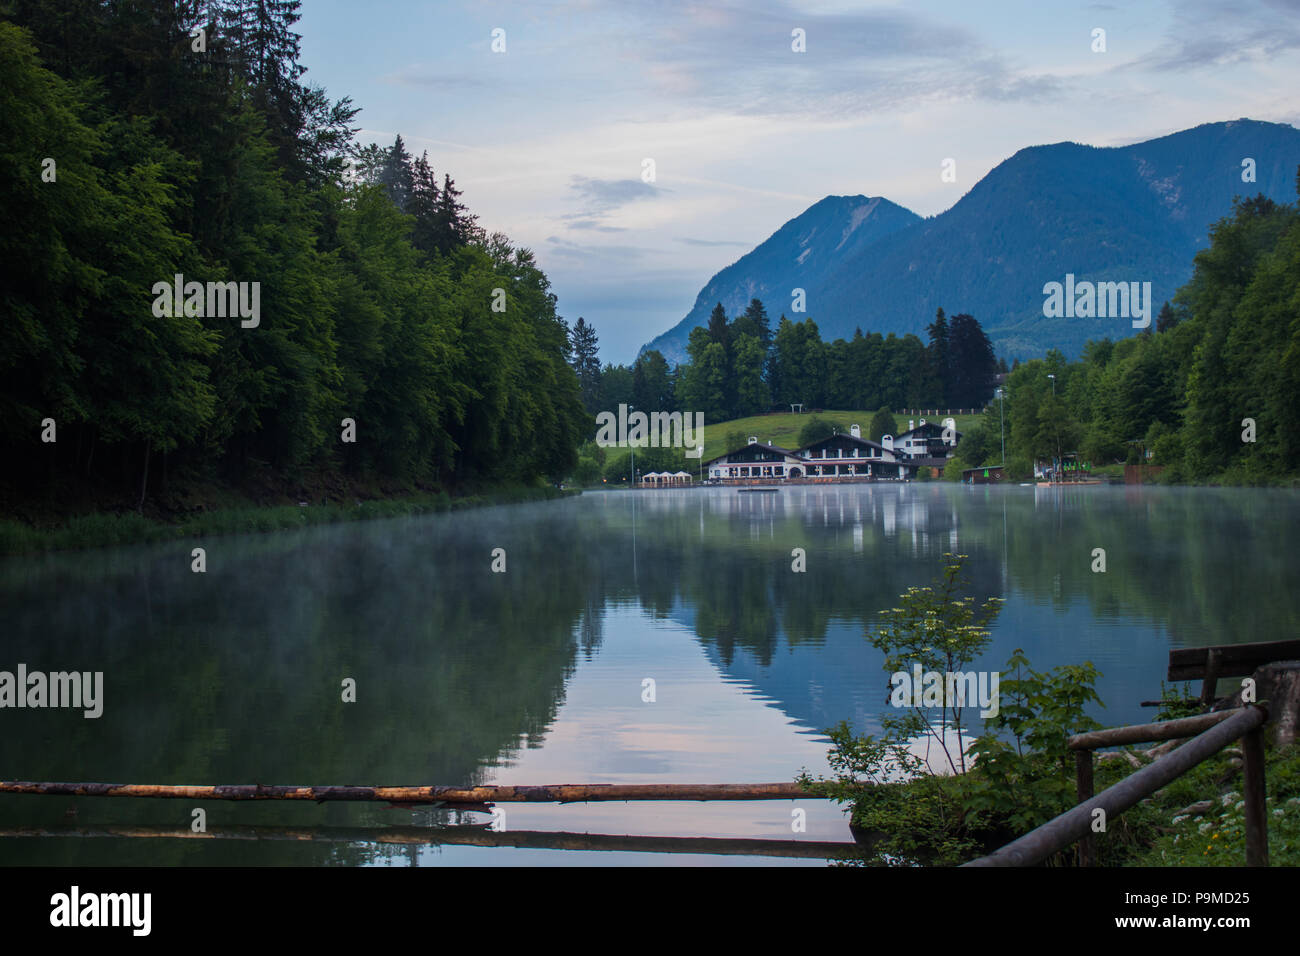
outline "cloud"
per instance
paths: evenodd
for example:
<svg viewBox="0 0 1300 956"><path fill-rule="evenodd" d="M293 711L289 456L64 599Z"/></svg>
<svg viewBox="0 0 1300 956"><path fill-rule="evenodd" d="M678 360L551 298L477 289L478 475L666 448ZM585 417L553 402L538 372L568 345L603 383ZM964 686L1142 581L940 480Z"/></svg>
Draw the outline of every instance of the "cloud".
<svg viewBox="0 0 1300 956"><path fill-rule="evenodd" d="M608 224L608 218L623 207L630 204L656 198L669 191L638 179L602 179L573 175L569 186L581 199L583 208L577 212L563 214L559 218L571 229L605 232L624 232L625 228Z"/></svg>
<svg viewBox="0 0 1300 956"><path fill-rule="evenodd" d="M590 178L577 175L572 177L570 187L586 200L589 208L600 213L611 211L629 203L640 200L654 198L664 191L653 184L637 179L608 180Z"/></svg>
<svg viewBox="0 0 1300 956"><path fill-rule="evenodd" d="M621 232L627 231L625 228L600 224L597 220L586 218L569 221L567 225L573 229L590 230L608 233Z"/></svg>
<svg viewBox="0 0 1300 956"><path fill-rule="evenodd" d="M481 78L462 73L450 73L437 71L423 65L405 67L381 77L380 82L386 84L452 91L459 91L485 88L490 85Z"/></svg>
<svg viewBox="0 0 1300 956"><path fill-rule="evenodd" d="M1271 60L1286 52L1300 47L1300 11L1295 0L1246 0L1234 5L1232 18L1225 17L1222 4L1208 0L1186 0L1175 9L1171 27L1163 42L1150 53L1127 66L1160 72L1192 70Z"/></svg>
<svg viewBox="0 0 1300 956"><path fill-rule="evenodd" d="M706 240L687 237L679 237L677 241L686 244L695 246L716 247L729 246L750 248L752 243L738 241L716 240Z"/></svg>
<svg viewBox="0 0 1300 956"><path fill-rule="evenodd" d="M548 254L565 259L579 262L586 267L600 262L639 263L648 255L656 254L657 250L641 246L579 243L556 235L550 235L546 240Z"/></svg>
<svg viewBox="0 0 1300 956"><path fill-rule="evenodd" d="M840 12L811 12L780 2L686 6L670 17L656 0L619 0L618 13L636 20L641 41L620 51L640 66L644 80L667 96L735 115L851 118L946 99L1038 100L1058 95L1065 85L1061 78L1044 74L1024 75L971 30L894 7ZM792 50L792 30L804 30L806 52ZM589 0L587 8L606 6L603 0Z"/></svg>

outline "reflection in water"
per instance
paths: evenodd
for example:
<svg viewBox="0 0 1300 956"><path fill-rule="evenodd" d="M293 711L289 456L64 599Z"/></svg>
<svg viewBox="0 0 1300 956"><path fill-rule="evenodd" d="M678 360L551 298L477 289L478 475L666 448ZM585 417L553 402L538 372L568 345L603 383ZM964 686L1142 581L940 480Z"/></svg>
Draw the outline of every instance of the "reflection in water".
<svg viewBox="0 0 1300 956"><path fill-rule="evenodd" d="M498 832L484 826L354 828L241 826L215 827L199 834L187 827L127 826L82 827L71 824L45 827L21 827L0 829L0 838L81 838L272 841L377 844L395 844L405 846L457 846L525 848L590 852L652 853L766 857L787 859L856 861L863 858L856 843L787 840L725 839L709 837L669 837L539 831Z"/></svg>
<svg viewBox="0 0 1300 956"><path fill-rule="evenodd" d="M565 501L208 541L208 573L190 572L190 542L0 561L4 630L0 668L103 670L106 702L98 721L68 711L3 710L0 764L7 779L164 783L407 784L773 781L826 769L820 729L845 718L870 729L886 704L887 677L863 633L902 590L932 581L944 551L966 553L975 597L1008 599L980 669L997 669L1020 646L1038 668L1091 659L1099 668L1108 725L1150 719L1137 702L1158 695L1169 647L1266 639L1296 629L1284 558L1298 509L1290 496L1261 490L966 487L922 484L787 487L777 494L739 494L731 489L591 494ZM533 862L532 848L414 847L359 840L346 843L70 839L2 841L0 863L236 863ZM848 838L843 816L831 805L807 800L808 830L793 835L789 804L509 806L509 829L834 841ZM189 826L191 808L172 801L17 798L0 799L0 826ZM455 814L336 804L304 807L258 803L207 807L212 825L367 827L450 823ZM545 854L538 863L588 859L575 851ZM507 573L491 573L491 552L506 549ZM1107 573L1090 572L1096 547L1107 549ZM356 679L357 703L341 702L343 679ZM807 572L791 571L793 548L806 551ZM642 699L645 679L655 681L654 702Z"/></svg>

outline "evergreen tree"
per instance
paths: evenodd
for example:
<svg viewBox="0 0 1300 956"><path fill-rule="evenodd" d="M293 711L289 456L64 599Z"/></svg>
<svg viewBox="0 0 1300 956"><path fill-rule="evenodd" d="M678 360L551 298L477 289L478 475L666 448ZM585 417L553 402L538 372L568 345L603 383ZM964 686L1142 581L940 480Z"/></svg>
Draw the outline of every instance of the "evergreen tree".
<svg viewBox="0 0 1300 956"><path fill-rule="evenodd" d="M465 205L459 201L462 194L449 175L444 174L444 182L437 199L436 233L438 251L446 253L467 244L480 236L475 217L469 213Z"/></svg>
<svg viewBox="0 0 1300 956"><path fill-rule="evenodd" d="M385 190L389 198L400 212L408 213L415 186L412 159L407 150L400 134L398 134L392 147L386 152L382 165L378 171L378 182Z"/></svg>
<svg viewBox="0 0 1300 956"><path fill-rule="evenodd" d="M582 402L588 411L593 413L597 411L596 404L601 375L601 368L598 356L598 339L594 328L580 316L570 332L570 345L573 368L578 380Z"/></svg>
<svg viewBox="0 0 1300 956"><path fill-rule="evenodd" d="M767 411L770 403L767 385L763 378L765 353L758 336L743 334L735 338L733 367L734 379L734 399L733 417L743 417Z"/></svg>
<svg viewBox="0 0 1300 956"><path fill-rule="evenodd" d="M1157 318L1156 327L1157 333L1162 333L1172 328L1177 323L1178 319L1169 301L1166 301L1162 306Z"/></svg>
<svg viewBox="0 0 1300 956"><path fill-rule="evenodd" d="M649 411L670 411L676 408L673 384L668 364L663 355L658 350L650 350L638 356L633 367L633 380L634 402L638 408Z"/></svg>
<svg viewBox="0 0 1300 956"><path fill-rule="evenodd" d="M897 436L897 423L892 413L888 407L882 407L874 414L868 429L868 436L869 440L880 443L884 435Z"/></svg>
<svg viewBox="0 0 1300 956"><path fill-rule="evenodd" d="M438 226L440 213L439 208L441 197L435 176L429 165L427 151L413 163L411 173L411 196L405 211L414 217L414 224L412 228L412 243L425 254L431 254L439 250L440 231Z"/></svg>
<svg viewBox="0 0 1300 956"><path fill-rule="evenodd" d="M708 333L711 340L719 344L726 350L728 343L728 320L724 309L721 303L717 303L711 312L707 326Z"/></svg>
<svg viewBox="0 0 1300 956"><path fill-rule="evenodd" d="M945 406L950 403L949 390L952 378L953 366L949 340L949 326L943 309L939 307L934 321L927 327L930 341L925 354L926 372L925 379L917 396L918 404L924 404L931 400L936 404Z"/></svg>
<svg viewBox="0 0 1300 956"><path fill-rule="evenodd" d="M772 331L770 327L769 317L761 300L753 298L742 314L732 324L732 330L735 335L746 334L755 336L758 340L765 356L772 345Z"/></svg>
<svg viewBox="0 0 1300 956"><path fill-rule="evenodd" d="M949 324L947 335L948 361L948 381L944 390L945 407L982 408L992 395L997 368L992 345L976 319L968 314L962 313L953 317Z"/></svg>

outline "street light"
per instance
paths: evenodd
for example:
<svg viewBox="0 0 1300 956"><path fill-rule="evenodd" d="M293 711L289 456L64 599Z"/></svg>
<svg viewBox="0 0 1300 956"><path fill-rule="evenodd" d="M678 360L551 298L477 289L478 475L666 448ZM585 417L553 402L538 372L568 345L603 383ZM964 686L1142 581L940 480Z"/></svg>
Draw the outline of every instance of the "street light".
<svg viewBox="0 0 1300 956"><path fill-rule="evenodd" d="M1059 424L1056 429L1057 447L1058 454L1056 459L1053 464L1053 482L1059 482L1062 464L1061 457ZM1055 386L1056 376L1050 373L1046 376L1052 382L1052 391L1053 399L1055 396Z"/></svg>
<svg viewBox="0 0 1300 956"><path fill-rule="evenodd" d="M1004 411L1003 411L1005 391L1003 387L996 388L996 396L999 401L1001 449L1002 466L1004 470L1004 481L1005 479L1005 445L1004 422Z"/></svg>
<svg viewBox="0 0 1300 956"><path fill-rule="evenodd" d="M629 490L635 490L635 445L630 441L628 441L631 456L630 475L630 481ZM634 405L628 404L629 419L631 413L634 409Z"/></svg>

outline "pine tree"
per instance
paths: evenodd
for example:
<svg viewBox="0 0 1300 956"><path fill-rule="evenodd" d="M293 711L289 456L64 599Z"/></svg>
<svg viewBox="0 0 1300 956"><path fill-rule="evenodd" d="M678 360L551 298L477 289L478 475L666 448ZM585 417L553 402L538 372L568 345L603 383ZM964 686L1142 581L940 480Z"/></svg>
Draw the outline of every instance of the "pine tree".
<svg viewBox="0 0 1300 956"><path fill-rule="evenodd" d="M476 217L468 213L466 206L459 201L462 194L449 175L444 174L444 182L438 197L436 222L437 246L438 252L447 253L480 237L481 232L476 223Z"/></svg>
<svg viewBox="0 0 1300 956"><path fill-rule="evenodd" d="M379 184L384 187L390 199L401 212L407 212L414 190L414 171L411 157L407 150L400 134L398 134L393 145L387 152L378 176Z"/></svg>
<svg viewBox="0 0 1300 956"><path fill-rule="evenodd" d="M892 413L888 407L882 407L874 415L869 425L868 432L869 440L880 443L884 435L897 436L897 423Z"/></svg>
<svg viewBox="0 0 1300 956"><path fill-rule="evenodd" d="M711 312L707 325L707 329L710 339L726 348L728 339L728 320L723 307L719 301Z"/></svg>
<svg viewBox="0 0 1300 956"><path fill-rule="evenodd" d="M301 0L235 0L226 8L223 20L224 32L230 38L234 52L254 85L270 93L284 93L294 89L298 80L305 70L298 62L300 54L300 35L291 29L300 18Z"/></svg>
<svg viewBox="0 0 1300 956"><path fill-rule="evenodd" d="M938 308L934 322L927 327L930 341L925 353L926 380L922 386L924 394L922 402L931 400L938 405L946 405L952 400L948 394L953 370L949 345L949 329L943 308Z"/></svg>
<svg viewBox="0 0 1300 956"><path fill-rule="evenodd" d="M945 397L949 406L962 407L982 407L992 394L997 367L991 342L976 319L968 314L962 313L952 317L948 329L949 378Z"/></svg>
<svg viewBox="0 0 1300 956"><path fill-rule="evenodd" d="M433 171L428 164L427 151L412 165L411 195L405 211L415 218L412 235L412 244L423 252L430 254L438 251L440 193Z"/></svg>
<svg viewBox="0 0 1300 956"><path fill-rule="evenodd" d="M595 413L601 376L601 368L598 356L598 338L594 327L586 322L582 316L573 326L570 335L572 358L572 366L577 376L583 404L589 412Z"/></svg>
<svg viewBox="0 0 1300 956"><path fill-rule="evenodd" d="M1178 323L1178 318L1173 309L1169 301L1165 301L1157 317L1156 330L1158 333L1162 333L1174 327Z"/></svg>

